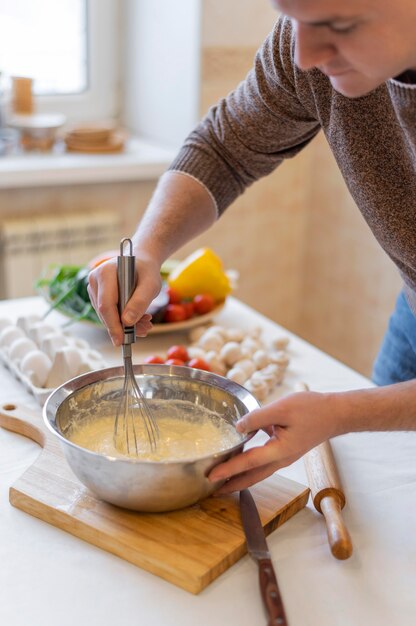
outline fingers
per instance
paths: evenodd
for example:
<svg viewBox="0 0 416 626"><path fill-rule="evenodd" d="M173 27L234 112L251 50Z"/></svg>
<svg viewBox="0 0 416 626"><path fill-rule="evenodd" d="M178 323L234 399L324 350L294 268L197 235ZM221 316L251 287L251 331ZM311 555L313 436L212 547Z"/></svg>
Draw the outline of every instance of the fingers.
<svg viewBox="0 0 416 626"><path fill-rule="evenodd" d="M226 481L215 493L215 495L223 495L247 488L266 478L274 473L283 466L278 461L259 468L238 475Z"/></svg>
<svg viewBox="0 0 416 626"><path fill-rule="evenodd" d="M115 346L121 345L123 337L123 332L118 310L117 306L118 300L118 291L116 263L113 259L102 264L90 273L89 278L88 292L92 303L99 317L107 329L112 341Z"/></svg>
<svg viewBox="0 0 416 626"><path fill-rule="evenodd" d="M249 413L240 419L236 424L236 430L241 433L248 433L262 429L269 433L271 427L276 424L279 418L278 401L264 406ZM282 421L285 418L281 417Z"/></svg>
<svg viewBox="0 0 416 626"><path fill-rule="evenodd" d="M156 281L154 274L149 275L142 271L142 278L139 279L139 283L128 302L121 316L123 323L127 325L137 324L145 313L150 303L159 294L161 287L161 279L159 271L156 275ZM140 269L137 274L140 277Z"/></svg>
<svg viewBox="0 0 416 626"><path fill-rule="evenodd" d="M136 325L136 335L145 337L151 329L150 316L146 314L147 307L160 291L161 281L160 272L146 274L144 267L140 273L143 277L130 299L122 313L121 323L118 306L117 259L112 259L99 266L90 273L88 290L91 302L101 320L107 329L113 345L118 346L123 343L123 332L122 323L129 326Z"/></svg>
<svg viewBox="0 0 416 626"><path fill-rule="evenodd" d="M274 464L278 461L279 445L274 439L271 439L263 446L252 448L244 452L233 457L229 461L215 466L208 476L209 481L214 482L220 480L227 479L232 476L260 468L272 463Z"/></svg>
<svg viewBox="0 0 416 626"><path fill-rule="evenodd" d="M139 321L136 325L136 336L139 337L145 337L152 328L152 324L151 322L152 316L148 314L145 314Z"/></svg>

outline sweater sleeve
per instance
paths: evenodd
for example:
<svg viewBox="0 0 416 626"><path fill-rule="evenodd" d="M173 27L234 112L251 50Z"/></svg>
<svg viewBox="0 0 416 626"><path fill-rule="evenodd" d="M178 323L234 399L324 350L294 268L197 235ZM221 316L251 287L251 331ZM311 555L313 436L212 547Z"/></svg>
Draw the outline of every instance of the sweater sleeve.
<svg viewBox="0 0 416 626"><path fill-rule="evenodd" d="M297 93L302 75L293 63L293 37L290 22L286 17L278 20L274 29L256 55L254 65L246 78L236 89L210 109L207 115L189 135L168 170L187 173L200 181L214 196L220 214L253 182L273 171L285 159L294 156L316 135L320 128L312 107L306 107L301 101ZM305 78L303 87L308 84Z"/></svg>

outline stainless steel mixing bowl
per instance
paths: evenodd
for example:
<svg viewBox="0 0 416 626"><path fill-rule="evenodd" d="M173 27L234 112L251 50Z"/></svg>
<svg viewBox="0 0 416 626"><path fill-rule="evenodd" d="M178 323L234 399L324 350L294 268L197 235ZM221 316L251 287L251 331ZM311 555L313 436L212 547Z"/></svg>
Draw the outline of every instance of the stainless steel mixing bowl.
<svg viewBox="0 0 416 626"><path fill-rule="evenodd" d="M120 398L124 376L123 367L100 369L77 377L57 388L49 397L42 412L47 426L60 440L68 463L80 481L101 499L124 508L149 512L161 512L189 506L208 496L224 482L209 483L207 476L213 467L240 452L250 436L245 436L238 445L211 455L195 459L157 462L107 456L90 451L75 444L67 438L72 427L80 420L115 415L115 408ZM243 415L259 407L257 400L243 387L227 379L212 373L186 367L148 364L134 366L134 372L138 383L147 399L161 399L184 400L200 405L218 413L229 423L234 423Z"/></svg>

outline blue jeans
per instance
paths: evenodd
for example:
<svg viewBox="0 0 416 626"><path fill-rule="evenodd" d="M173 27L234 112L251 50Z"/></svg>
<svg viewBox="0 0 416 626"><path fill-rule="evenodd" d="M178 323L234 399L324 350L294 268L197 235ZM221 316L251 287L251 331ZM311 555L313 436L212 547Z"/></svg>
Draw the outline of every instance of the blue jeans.
<svg viewBox="0 0 416 626"><path fill-rule="evenodd" d="M388 327L378 354L373 367L372 379L375 384L381 386L405 381L416 378L416 317L409 308L403 291L398 296L396 303L396 307L389 321Z"/></svg>

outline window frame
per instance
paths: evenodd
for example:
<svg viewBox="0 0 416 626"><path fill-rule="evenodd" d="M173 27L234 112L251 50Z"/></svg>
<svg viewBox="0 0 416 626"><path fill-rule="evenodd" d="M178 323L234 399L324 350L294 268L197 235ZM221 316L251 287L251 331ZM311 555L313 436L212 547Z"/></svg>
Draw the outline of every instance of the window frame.
<svg viewBox="0 0 416 626"><path fill-rule="evenodd" d="M117 0L87 0L87 89L81 93L56 95L36 95L36 110L40 113L60 112L66 115L68 122L78 122L111 119L117 117L119 112L119 80L120 60L119 45L120 19L119 4Z"/></svg>

